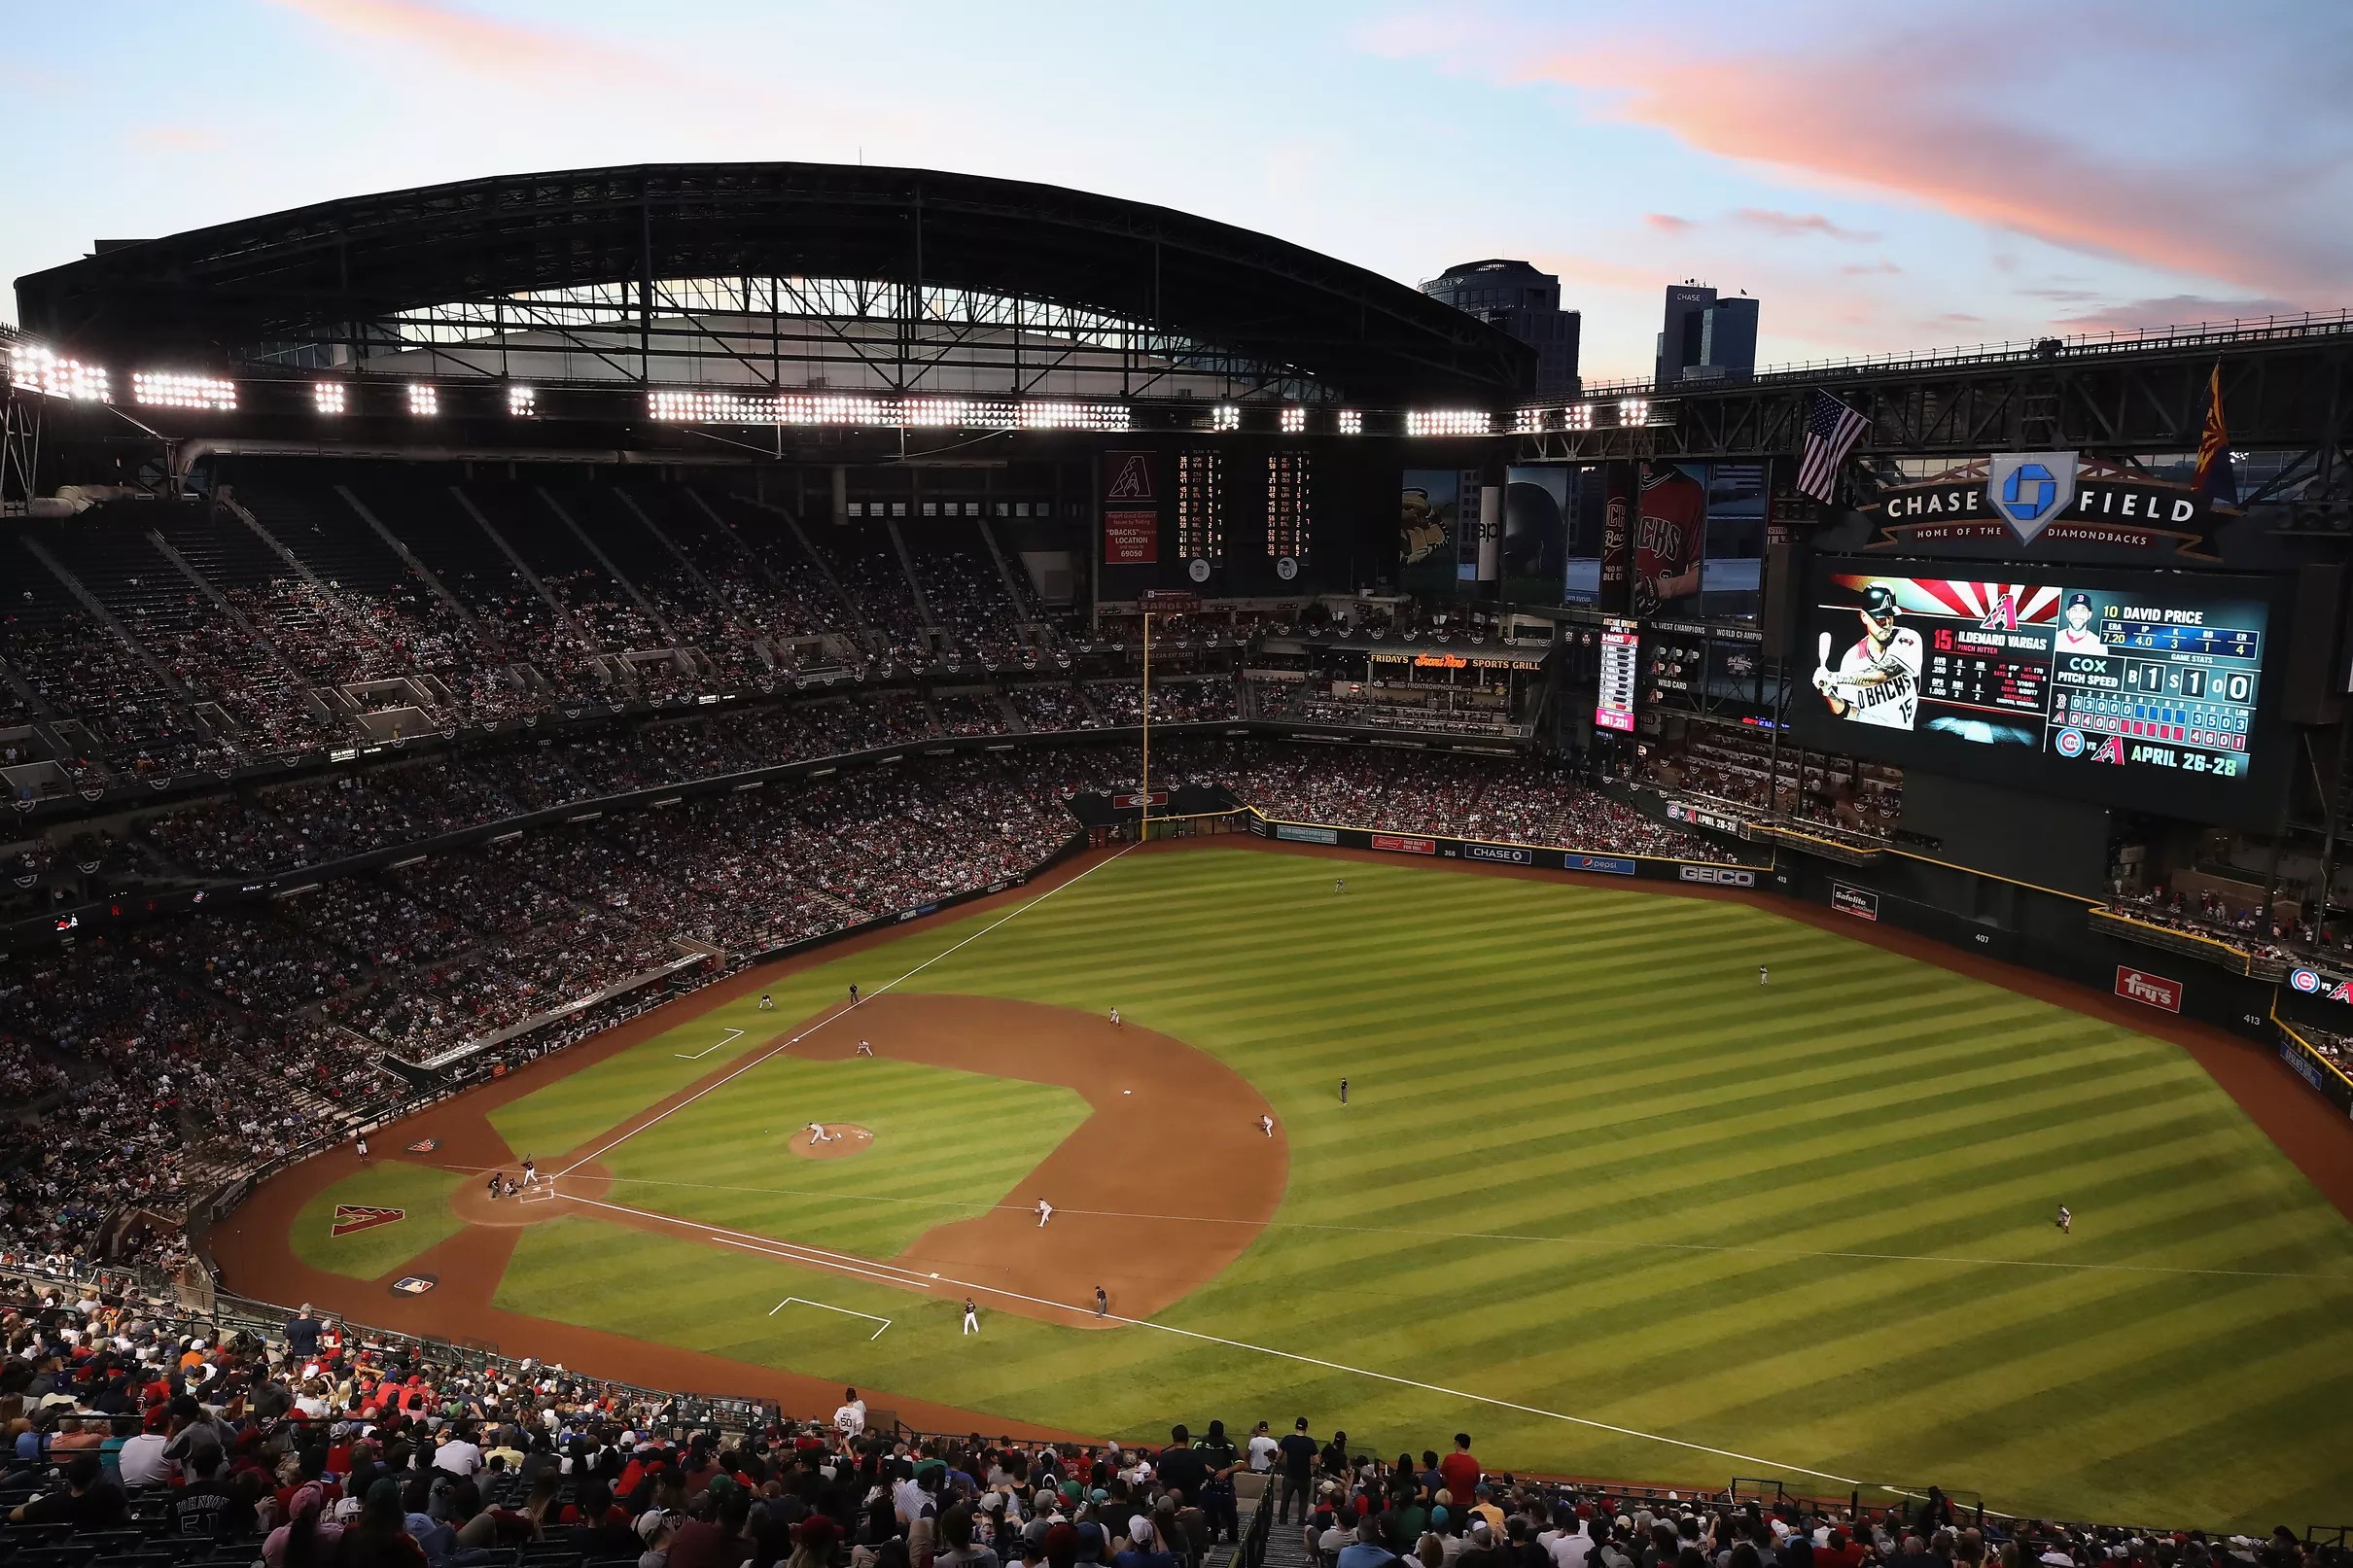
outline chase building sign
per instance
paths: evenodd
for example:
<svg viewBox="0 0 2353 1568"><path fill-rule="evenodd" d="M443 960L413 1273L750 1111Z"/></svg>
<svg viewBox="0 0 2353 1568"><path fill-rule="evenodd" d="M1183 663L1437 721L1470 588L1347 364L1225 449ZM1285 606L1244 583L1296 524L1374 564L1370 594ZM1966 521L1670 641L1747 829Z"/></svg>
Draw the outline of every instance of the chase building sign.
<svg viewBox="0 0 2353 1568"><path fill-rule="evenodd" d="M1882 527L1869 548L1930 545L1962 548L1956 553L2212 557L2211 529L2236 510L2215 505L2184 484L2154 478L2103 460L2081 460L2076 452L2001 453L1934 479L1886 489L1864 511L1877 514Z"/></svg>

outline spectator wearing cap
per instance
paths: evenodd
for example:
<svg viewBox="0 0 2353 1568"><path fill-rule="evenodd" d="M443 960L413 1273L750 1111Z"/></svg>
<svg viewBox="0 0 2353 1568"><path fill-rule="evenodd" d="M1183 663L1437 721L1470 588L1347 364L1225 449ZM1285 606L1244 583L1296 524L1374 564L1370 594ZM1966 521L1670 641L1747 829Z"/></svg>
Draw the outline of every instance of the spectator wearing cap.
<svg viewBox="0 0 2353 1568"><path fill-rule="evenodd" d="M1282 1439L1278 1446L1281 1462L1281 1490L1276 1517L1278 1523L1289 1523L1292 1500L1297 1498L1303 1520L1310 1509L1312 1483L1318 1451L1317 1446L1308 1434L1308 1420L1303 1416L1297 1418L1293 1432Z"/></svg>
<svg viewBox="0 0 2353 1568"><path fill-rule="evenodd" d="M168 1415L162 1409L151 1409L146 1414L141 1432L124 1441L118 1459L119 1472L123 1486L133 1488L168 1485L175 1478L176 1466L166 1457Z"/></svg>
<svg viewBox="0 0 2353 1568"><path fill-rule="evenodd" d="M1159 1539L1160 1526L1151 1520L1140 1519L1131 1522L1128 1548L1113 1558L1113 1568L1176 1568L1176 1557L1165 1549Z"/></svg>

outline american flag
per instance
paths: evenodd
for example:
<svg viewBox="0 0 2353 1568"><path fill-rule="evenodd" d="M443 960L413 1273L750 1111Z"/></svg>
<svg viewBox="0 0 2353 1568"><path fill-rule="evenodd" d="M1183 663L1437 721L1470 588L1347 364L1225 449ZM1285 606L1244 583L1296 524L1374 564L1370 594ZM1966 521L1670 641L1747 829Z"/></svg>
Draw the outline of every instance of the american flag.
<svg viewBox="0 0 2353 1568"><path fill-rule="evenodd" d="M1835 500L1835 485L1840 469L1871 422L1836 398L1817 390L1812 394L1809 407L1797 486L1799 492L1826 504Z"/></svg>

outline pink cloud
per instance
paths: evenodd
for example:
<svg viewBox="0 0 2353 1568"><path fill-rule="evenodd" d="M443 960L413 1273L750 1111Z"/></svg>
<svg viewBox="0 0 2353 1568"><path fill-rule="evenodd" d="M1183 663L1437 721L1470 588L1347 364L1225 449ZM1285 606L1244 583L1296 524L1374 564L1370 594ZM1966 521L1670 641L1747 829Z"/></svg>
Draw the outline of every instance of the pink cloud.
<svg viewBox="0 0 2353 1568"><path fill-rule="evenodd" d="M641 84L650 80L676 80L676 73L643 54L580 33L504 20L436 0L273 0L278 5L344 32L431 53L461 69L510 79L518 73L542 79L567 73L624 79Z"/></svg>
<svg viewBox="0 0 2353 1568"><path fill-rule="evenodd" d="M1664 213L1645 214L1644 221L1651 228L1672 234L1682 234L1698 226L1695 221Z"/></svg>
<svg viewBox="0 0 2353 1568"><path fill-rule="evenodd" d="M228 144L220 132L208 127L181 124L156 123L136 127L129 132L130 144L139 151L161 154L190 154L218 152Z"/></svg>
<svg viewBox="0 0 2353 1568"><path fill-rule="evenodd" d="M1903 273L1903 268L1891 261L1883 258L1876 261L1865 263L1847 263L1839 269L1842 275L1855 277L1877 275L1897 275Z"/></svg>
<svg viewBox="0 0 2353 1568"><path fill-rule="evenodd" d="M1697 150L1849 190L1882 193L2061 247L2332 302L2343 292L2348 259L2328 212L2307 210L2334 182L2325 168L2297 173L2292 149L2273 149L2281 160L2257 183L2234 161L2133 163L2007 118L1991 95L1957 91L1942 97L1921 70L1915 40L1885 39L1802 54L1699 55L1688 42L1624 41L1533 57L1514 72L1514 81L1563 85L1592 93L1587 107L1602 116L1656 128ZM1885 89L1896 81L1914 85L1900 108L1890 109ZM2280 192L2310 189L2311 204L2280 200Z"/></svg>
<svg viewBox="0 0 2353 1568"><path fill-rule="evenodd" d="M2135 331L2169 326L2252 320L2300 314L2303 307L2285 299L2262 296L2230 298L2189 295L2177 295L2117 303L2058 319L2054 325L2071 332ZM2054 296L2062 291L2048 291Z"/></svg>
<svg viewBox="0 0 2353 1568"><path fill-rule="evenodd" d="M1878 234L1847 228L1835 223L1825 215L1817 213L1791 213L1762 208L1742 208L1736 212L1735 218L1743 225L1780 237L1805 237L1817 236L1854 243L1871 243L1880 238Z"/></svg>

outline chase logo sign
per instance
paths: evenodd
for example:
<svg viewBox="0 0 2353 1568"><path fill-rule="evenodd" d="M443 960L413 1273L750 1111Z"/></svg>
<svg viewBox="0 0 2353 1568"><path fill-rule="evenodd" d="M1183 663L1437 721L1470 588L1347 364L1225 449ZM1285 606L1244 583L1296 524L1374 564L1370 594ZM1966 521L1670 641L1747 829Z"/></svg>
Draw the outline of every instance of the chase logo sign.
<svg viewBox="0 0 2353 1568"><path fill-rule="evenodd" d="M2002 519L2021 543L2029 543L2072 504L2076 496L2077 453L2071 451L1996 454L1988 460L1986 494L1996 515Z"/></svg>

